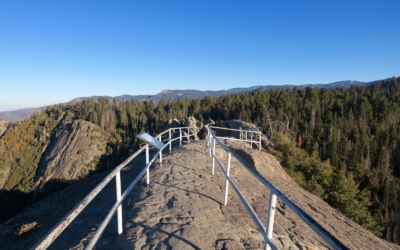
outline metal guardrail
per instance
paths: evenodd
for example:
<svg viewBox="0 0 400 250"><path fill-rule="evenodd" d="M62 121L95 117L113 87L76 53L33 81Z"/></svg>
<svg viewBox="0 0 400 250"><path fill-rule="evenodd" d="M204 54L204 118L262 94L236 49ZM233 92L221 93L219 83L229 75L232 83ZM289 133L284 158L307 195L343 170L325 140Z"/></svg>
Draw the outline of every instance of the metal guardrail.
<svg viewBox="0 0 400 250"><path fill-rule="evenodd" d="M235 191L244 205L257 226L262 233L265 241L264 248L268 250L272 248L274 250L278 249L272 238L273 233L273 229L277 198L281 199L293 212L297 215L333 249L349 249L336 238L320 225L310 216L300 208L289 198L285 195L277 188L255 171L229 148L218 140L220 138L213 134L212 130L218 127L208 127L208 135L207 143L209 147L209 155L213 158L212 163L212 174L214 175L215 160L217 162L226 178L224 198L224 205L227 205L229 182ZM268 213L267 226L265 227L256 214L249 203L246 200L236 185L230 177L230 164L232 156L255 177L265 186L270 190L269 206ZM227 152L226 170L215 154L216 148L216 142ZM246 138L238 139L242 141L247 141L247 135ZM234 139L232 138L228 138L222 137L225 139ZM230 131L235 129L226 129Z"/></svg>
<svg viewBox="0 0 400 250"><path fill-rule="evenodd" d="M259 127L256 127L256 129L252 131L242 130L241 128L239 129L233 129L229 128L219 127L212 126L211 129L226 130L230 131L234 131L239 132L239 139L238 139L231 137L216 137L220 139L222 138L226 139L231 140L243 141L250 144L252 148L253 143L258 144L259 151L261 151L262 145L261 147L262 133L259 131L257 131ZM258 135L258 140L253 140L253 138L254 134ZM249 137L250 135L250 139Z"/></svg>
<svg viewBox="0 0 400 250"><path fill-rule="evenodd" d="M47 249L56 239L97 195L98 195L103 188L115 177L116 181L116 186L117 200L89 243L85 249L92 249L111 219L115 212L117 211L118 223L118 234L122 234L123 230L122 221L122 203L128 194L139 181L146 171L146 182L148 187L150 183L149 174L149 168L158 156L160 157L160 164L162 164L162 150L169 146L169 151L171 154L172 146L172 142L179 140L181 146L183 137L181 132L187 129L188 132L186 137L189 143L190 136L195 135L190 133L190 127L183 127L179 128L171 128L156 136L161 140L163 135L169 132L168 142L166 143L164 147L157 152L149 162L149 146L148 144L137 151L117 167L108 175L80 202L66 215L31 249ZM146 149L146 166L132 182L122 195L121 193L121 185L120 170L124 167ZM175 133L179 129L179 137L172 139L172 129Z"/></svg>
<svg viewBox="0 0 400 250"><path fill-rule="evenodd" d="M247 135L247 131L223 128L219 127L211 127L214 129L220 129L231 130L240 132L240 139L214 136L209 126L207 143L209 147L209 153L212 158L212 174L214 175L215 160L220 167L226 178L224 200L224 205L227 205L229 183L241 200L257 226L264 236L265 244L265 249L278 249L272 238L276 201L279 198L334 249L349 249L323 228L318 223L295 204L272 184L257 173L228 147L219 141L220 138L235 140L259 144L259 148L261 151L261 132L258 131L254 133L259 133L259 141L249 140ZM122 218L122 203L128 194L144 175L146 171L146 184L150 185L149 172L149 168L159 155L160 159L160 164L162 164L162 150L169 146L169 151L171 154L172 146L172 142L179 140L181 146L183 137L187 137L188 143L190 136L195 135L190 133L190 126L183 128L171 128L159 134L156 138L162 141L165 134L168 133L167 142L162 149L160 149L149 161L149 146L148 144L140 149L118 166L80 202L66 215L61 219L59 223L36 244L32 249L46 249L68 226L80 213L100 192L115 176L116 180L116 186L117 200L89 243L85 249L92 249L111 219L115 212L117 212L118 222L118 234L123 233ZM230 164L232 156L265 186L270 190L270 195L267 226L265 227L249 204L241 193L239 189L230 177ZM132 182L122 195L121 193L121 186L120 171L124 167L146 149L146 166ZM215 154L216 142L228 153L226 161L226 170ZM172 133L177 133L179 129L179 137L172 139ZM187 130L188 132L186 136L182 136L182 131Z"/></svg>

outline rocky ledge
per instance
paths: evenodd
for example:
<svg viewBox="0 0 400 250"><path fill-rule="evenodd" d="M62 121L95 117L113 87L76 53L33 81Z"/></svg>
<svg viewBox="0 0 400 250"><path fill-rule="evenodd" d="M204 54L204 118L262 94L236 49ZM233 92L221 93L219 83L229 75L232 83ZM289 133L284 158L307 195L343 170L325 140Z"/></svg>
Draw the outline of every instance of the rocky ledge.
<svg viewBox="0 0 400 250"><path fill-rule="evenodd" d="M115 216L107 227L96 247L100 249L263 249L263 237L235 193L230 189L227 207L223 205L223 199L225 179L217 164L215 175L211 174L211 161L205 141L195 141L175 149L171 155L164 155L162 166L157 161L150 171L151 188L144 187L143 182L137 185L127 198L123 205L124 231L123 235L117 235L117 228ZM285 172L273 156L263 151L259 152L242 143L223 140L243 159L294 201L299 206L350 249L400 249L400 247L376 237L334 209L317 197L301 189ZM27 209L17 216L0 226L0 241L5 249L29 248L35 243L65 214L104 177L106 173L102 173L75 184L64 190ZM83 249L94 233L99 224L104 218L115 200L115 185L107 186L100 196L91 202L87 208L53 244L49 249ZM274 233L274 240L280 249L325 249L329 247L283 203L278 201ZM249 172L232 159L231 176L260 219L266 222L269 192ZM144 165L143 155L122 171L122 183L126 188ZM217 157L224 163L227 155L222 148L217 148ZM16 232L27 231L20 225L34 225L31 230L20 235Z"/></svg>

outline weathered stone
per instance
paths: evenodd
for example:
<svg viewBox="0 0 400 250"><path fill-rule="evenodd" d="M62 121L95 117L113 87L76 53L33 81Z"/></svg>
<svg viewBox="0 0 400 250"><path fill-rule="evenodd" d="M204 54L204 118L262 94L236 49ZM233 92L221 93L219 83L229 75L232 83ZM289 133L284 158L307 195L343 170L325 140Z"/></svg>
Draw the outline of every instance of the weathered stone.
<svg viewBox="0 0 400 250"><path fill-rule="evenodd" d="M238 197L230 186L227 206L223 206L225 177L217 165L215 175L211 175L211 159L208 155L208 149L204 141L189 143L173 150L171 155L163 155L163 165L156 163L150 168L150 189L140 184L135 186L123 203L124 234L117 236L117 219L112 219L95 247L99 249L263 249L264 245L262 235ZM273 156L263 151L251 150L247 144L227 140L227 145L231 148L246 162L254 168L322 226L351 249L400 249L400 247L375 236L331 207L319 198L300 188L288 175ZM42 237L94 187L104 178L107 173L98 173L63 190L30 207L8 221L0 225L0 240L3 249L29 249ZM115 183L110 183L87 207L50 247L54 249L83 249L92 237L99 224L115 202ZM279 248L296 249L327 249L326 243L283 203L277 200L273 240ZM233 159L231 165L231 177L260 219L265 223L268 212L268 203L269 191ZM120 173L124 190L145 165L145 156L141 155ZM15 233L20 227L34 221L40 226L31 232L29 237L21 238L15 237ZM224 150L217 148L216 155L223 162L227 156Z"/></svg>
<svg viewBox="0 0 400 250"><path fill-rule="evenodd" d="M108 140L106 138L107 132L96 125L82 120L75 120L71 122L67 120L62 120L55 129L52 136L51 141L43 155L36 174L35 179L37 182L36 186L39 187L45 184L50 180L75 180L84 177L92 170L100 169L100 159L105 152Z"/></svg>
<svg viewBox="0 0 400 250"><path fill-rule="evenodd" d="M183 121L183 126L186 127L198 127L196 126L197 120L194 118L196 117L191 116L189 117L185 117Z"/></svg>
<svg viewBox="0 0 400 250"><path fill-rule="evenodd" d="M213 120L209 119L210 120L205 120L204 119L202 128L198 134L200 139L203 140L207 138L208 132L208 127L215 124L215 122Z"/></svg>
<svg viewBox="0 0 400 250"><path fill-rule="evenodd" d="M281 243L282 243L283 247L283 249L294 250L299 250L297 246L289 239L285 237L282 237L278 238Z"/></svg>
<svg viewBox="0 0 400 250"><path fill-rule="evenodd" d="M197 120L192 116L188 117L185 117L183 122L183 126L186 127L190 127L190 134L191 134L190 138L194 140L199 140L199 138L198 134L200 131L196 124L197 124Z"/></svg>
<svg viewBox="0 0 400 250"><path fill-rule="evenodd" d="M164 123L164 130L166 130L170 128L174 128L181 127L181 123L175 118L176 119L171 119Z"/></svg>
<svg viewBox="0 0 400 250"><path fill-rule="evenodd" d="M227 121L223 121L218 124L221 128L222 127L241 130L246 131L251 131L257 126L254 124L245 122L238 120L231 120ZM217 133L221 136L230 136L236 138L240 138L240 131L228 131L218 130ZM265 148L269 147L273 145L265 135L260 135L262 136L261 141L261 145ZM253 139L254 140L258 141L259 139L258 134L254 134Z"/></svg>
<svg viewBox="0 0 400 250"><path fill-rule="evenodd" d="M197 121L196 124L197 127L201 130L203 127L203 123L201 121Z"/></svg>
<svg viewBox="0 0 400 250"><path fill-rule="evenodd" d="M216 123L211 119L207 119L209 120L204 120L203 123L205 125L213 125Z"/></svg>
<svg viewBox="0 0 400 250"><path fill-rule="evenodd" d="M7 129L9 122L4 120L1 120L0 118L0 138Z"/></svg>

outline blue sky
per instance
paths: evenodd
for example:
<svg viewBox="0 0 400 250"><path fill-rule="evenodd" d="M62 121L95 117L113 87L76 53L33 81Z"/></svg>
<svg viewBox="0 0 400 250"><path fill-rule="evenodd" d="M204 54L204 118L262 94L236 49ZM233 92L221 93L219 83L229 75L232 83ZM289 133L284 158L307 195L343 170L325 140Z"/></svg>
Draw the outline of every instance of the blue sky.
<svg viewBox="0 0 400 250"><path fill-rule="evenodd" d="M400 75L400 21L399 17L400 1L336 1L320 0L310 1L258 0L224 1L220 0L116 1L14 1L0 1L0 111L48 105L68 101L76 97L96 95L155 94L165 89L186 89L215 90L258 85L286 84L325 83L343 80L371 81Z"/></svg>

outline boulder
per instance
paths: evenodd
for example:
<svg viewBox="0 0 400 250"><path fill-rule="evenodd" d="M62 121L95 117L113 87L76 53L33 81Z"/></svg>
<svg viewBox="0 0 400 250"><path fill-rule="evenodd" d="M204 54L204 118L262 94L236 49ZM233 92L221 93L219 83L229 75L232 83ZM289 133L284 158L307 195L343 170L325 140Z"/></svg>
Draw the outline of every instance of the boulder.
<svg viewBox="0 0 400 250"><path fill-rule="evenodd" d="M164 125L164 130L166 130L172 128L178 128L182 127L181 124L178 119L174 118L176 119L171 119L165 122ZM179 130L173 130L172 133L172 138L176 138L179 137ZM168 133L163 136L164 139L169 137Z"/></svg>
<svg viewBox="0 0 400 250"><path fill-rule="evenodd" d="M196 125L200 130L203 128L203 122L199 121L198 122L197 120Z"/></svg>
<svg viewBox="0 0 400 250"><path fill-rule="evenodd" d="M196 124L197 124L197 120L192 116L189 117L185 117L183 122L183 126L186 127L190 127L190 133L195 135L191 138L195 137L194 138L194 140L199 140L199 138L198 134L200 131Z"/></svg>
<svg viewBox="0 0 400 250"><path fill-rule="evenodd" d="M166 130L170 128L176 128L181 127L181 123L175 118L176 119L171 119L164 123L164 130Z"/></svg>
<svg viewBox="0 0 400 250"><path fill-rule="evenodd" d="M211 119L207 120L204 120L202 124L203 125L201 131L200 129L199 135L198 133L200 139L202 140L206 139L206 138L208 134L208 128L210 125L214 125L216 123L212 120Z"/></svg>
<svg viewBox="0 0 400 250"><path fill-rule="evenodd" d="M203 123L203 125L215 125L215 122L211 119L207 119L209 120L204 120Z"/></svg>
<svg viewBox="0 0 400 250"><path fill-rule="evenodd" d="M197 127L196 125L197 121L195 117L191 116L189 117L185 117L183 121L183 126L186 127Z"/></svg>

